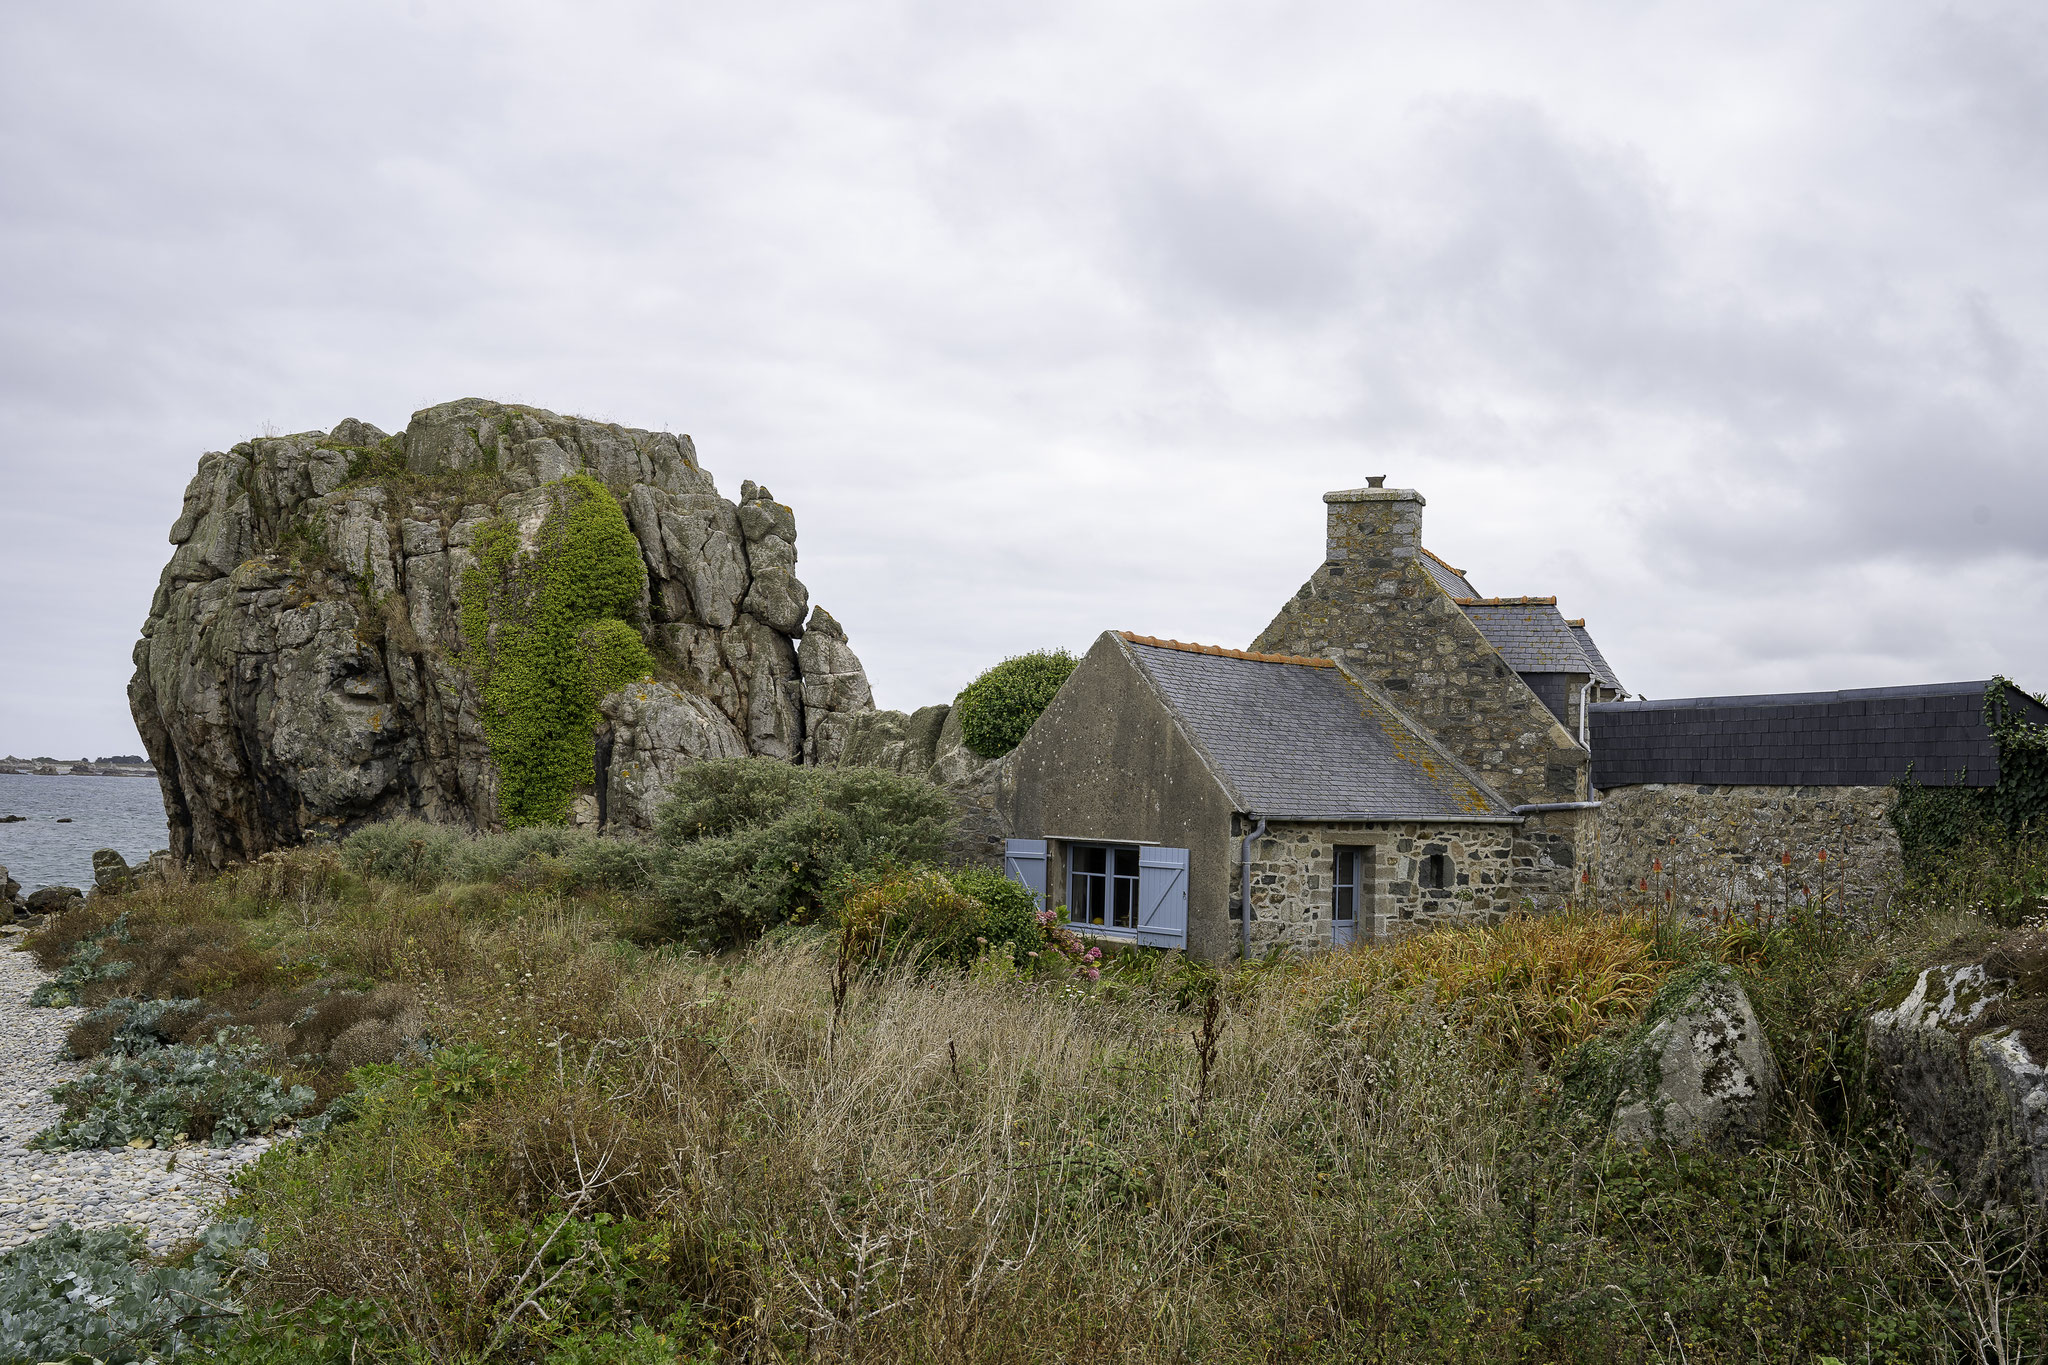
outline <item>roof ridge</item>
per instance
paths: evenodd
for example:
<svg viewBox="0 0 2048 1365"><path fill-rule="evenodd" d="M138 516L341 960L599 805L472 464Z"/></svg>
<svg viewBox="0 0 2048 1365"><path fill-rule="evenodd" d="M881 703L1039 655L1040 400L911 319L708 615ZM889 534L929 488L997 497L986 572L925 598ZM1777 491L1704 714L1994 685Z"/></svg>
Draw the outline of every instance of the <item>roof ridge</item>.
<svg viewBox="0 0 2048 1365"><path fill-rule="evenodd" d="M1126 642L1187 652L1254 661L1329 668L1337 666L1331 659L1260 653L1140 635L1127 631L1118 633Z"/></svg>
<svg viewBox="0 0 2048 1365"><path fill-rule="evenodd" d="M1526 596L1522 597L1453 597L1453 602L1461 607L1478 606L1491 606L1544 605L1555 607L1558 599L1554 596Z"/></svg>
<svg viewBox="0 0 2048 1365"><path fill-rule="evenodd" d="M1440 556L1430 551L1425 547L1418 546L1422 553L1452 573L1462 578L1467 577L1467 571L1450 564Z"/></svg>

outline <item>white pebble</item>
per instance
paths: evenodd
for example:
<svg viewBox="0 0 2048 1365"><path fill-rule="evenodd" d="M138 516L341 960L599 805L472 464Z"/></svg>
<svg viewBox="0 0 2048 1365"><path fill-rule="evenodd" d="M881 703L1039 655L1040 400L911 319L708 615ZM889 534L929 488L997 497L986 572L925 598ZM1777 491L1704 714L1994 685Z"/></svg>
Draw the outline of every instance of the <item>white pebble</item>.
<svg viewBox="0 0 2048 1365"><path fill-rule="evenodd" d="M43 1152L29 1150L26 1142L61 1119L62 1109L49 1099L50 1088L84 1070L65 1055L65 1035L88 1012L78 1008L31 1008L27 998L48 976L26 951L10 951L21 941L17 932L0 937L0 1252L18 1246L63 1221L85 1229L135 1223L145 1227L150 1248L159 1252L193 1235L213 1219L235 1170L269 1149L269 1138L249 1138L221 1150L194 1144L175 1148Z"/></svg>

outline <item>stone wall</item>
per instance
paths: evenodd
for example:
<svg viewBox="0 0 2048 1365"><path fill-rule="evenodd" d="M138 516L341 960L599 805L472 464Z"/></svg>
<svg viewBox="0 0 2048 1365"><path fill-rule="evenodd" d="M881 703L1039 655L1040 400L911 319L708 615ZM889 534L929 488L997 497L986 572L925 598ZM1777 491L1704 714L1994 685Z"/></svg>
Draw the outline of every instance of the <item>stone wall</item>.
<svg viewBox="0 0 2048 1365"><path fill-rule="evenodd" d="M1518 844L1518 827L1511 825L1439 825L1410 822L1275 822L1253 843L1251 864L1252 940L1254 954L1281 944L1301 952L1330 947L1335 851L1340 847L1372 847L1372 887L1360 897L1357 942L1384 942L1447 923L1492 923L1523 901L1517 883ZM1432 853L1449 858L1447 886L1425 890L1418 881L1421 860ZM1237 874L1239 839L1231 849L1232 875Z"/></svg>
<svg viewBox="0 0 2048 1365"><path fill-rule="evenodd" d="M1894 795L1889 787L1837 787L1705 786L1662 784L1603 790L1598 818L1597 880L1602 889L1619 897L1639 896L1661 905L1668 890L1672 903L1693 912L1770 909L1815 899L1829 905L1868 905L1885 899L1900 873L1900 843L1887 815Z"/></svg>
<svg viewBox="0 0 2048 1365"><path fill-rule="evenodd" d="M1329 493L1326 561L1250 647L1256 651L1322 657L1335 655L1389 692L1399 704L1513 804L1582 800L1587 792L1587 753L1420 563L1421 496L1411 490L1373 488Z"/></svg>

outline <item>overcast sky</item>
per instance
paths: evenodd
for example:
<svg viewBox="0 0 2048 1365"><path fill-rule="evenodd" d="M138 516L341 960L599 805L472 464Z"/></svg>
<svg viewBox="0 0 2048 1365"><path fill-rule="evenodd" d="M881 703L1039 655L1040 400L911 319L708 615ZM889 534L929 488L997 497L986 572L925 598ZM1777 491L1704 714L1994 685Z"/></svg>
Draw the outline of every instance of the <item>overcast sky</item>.
<svg viewBox="0 0 2048 1365"><path fill-rule="evenodd" d="M2048 688L2048 5L1248 3L790 4L68 3L0 7L0 752L70 756L134 750L123 687L184 488L202 451L356 416L395 431L417 407L474 394L690 434L727 497L752 477L798 511L802 579L847 628L885 707L941 701L999 657L1120 629L1243 647L1321 560L1322 492L1378 476L1426 494L1425 542L1491 594L1549 594L1590 625L1626 685L1654 697L2012 677Z"/></svg>

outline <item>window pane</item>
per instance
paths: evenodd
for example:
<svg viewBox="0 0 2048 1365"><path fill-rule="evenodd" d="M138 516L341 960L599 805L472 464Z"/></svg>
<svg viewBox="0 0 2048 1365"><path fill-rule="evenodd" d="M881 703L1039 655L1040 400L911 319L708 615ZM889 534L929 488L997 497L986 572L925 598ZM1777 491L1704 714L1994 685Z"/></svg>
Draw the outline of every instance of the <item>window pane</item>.
<svg viewBox="0 0 2048 1365"><path fill-rule="evenodd" d="M1118 876L1114 880L1114 905L1113 923L1116 927L1135 928L1138 884L1135 877Z"/></svg>
<svg viewBox="0 0 2048 1365"><path fill-rule="evenodd" d="M1114 850L1115 856L1115 872L1117 876L1134 878L1139 875L1138 850L1131 848L1118 848Z"/></svg>
<svg viewBox="0 0 2048 1365"><path fill-rule="evenodd" d="M1088 873L1102 873L1105 869L1105 863L1108 850L1099 846L1081 846L1074 849L1075 865L1077 870Z"/></svg>

